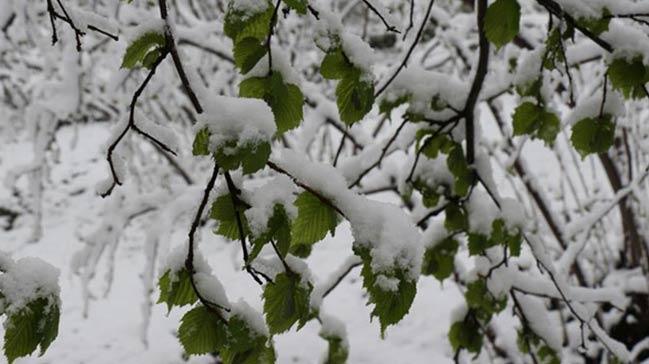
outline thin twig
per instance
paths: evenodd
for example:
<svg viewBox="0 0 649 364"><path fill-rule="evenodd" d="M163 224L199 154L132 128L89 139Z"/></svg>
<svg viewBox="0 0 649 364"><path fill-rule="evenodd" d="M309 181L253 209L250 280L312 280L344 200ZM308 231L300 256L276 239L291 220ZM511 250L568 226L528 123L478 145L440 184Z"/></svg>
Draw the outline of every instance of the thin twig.
<svg viewBox="0 0 649 364"><path fill-rule="evenodd" d="M263 283L256 273L259 273L250 266L248 249L246 241L246 235L238 206L240 206L241 202L239 198L240 191L234 183L229 172L225 170L224 174L231 200L236 222L243 255L244 265L245 269L258 284L262 285Z"/></svg>
<svg viewBox="0 0 649 364"><path fill-rule="evenodd" d="M210 301L206 298L205 298L197 287L194 276L197 272L194 265L195 247L195 234L200 224L201 218L206 205L209 199L210 192L213 190L218 173L219 167L217 163L214 163L214 167L212 173L204 191L202 198L195 216L192 222L188 235L189 241L188 246L188 250L185 262L185 267L189 275L191 285L200 302L209 310L215 313L222 321L227 322L216 308L229 311L229 309Z"/></svg>
<svg viewBox="0 0 649 364"><path fill-rule="evenodd" d="M171 55L175 67L184 89L198 114L202 114L203 109L196 95L191 86L180 59L173 34L168 19L166 0L159 0L160 15L165 23L165 35L166 47Z"/></svg>
<svg viewBox="0 0 649 364"><path fill-rule="evenodd" d="M424 29L428 21L435 0L430 0L428 7L423 20L414 40L407 52L403 60L397 69L394 73L388 80L375 94L375 98L382 94L386 89L394 80L404 67L406 67L408 61L412 53L419 42Z"/></svg>
<svg viewBox="0 0 649 364"><path fill-rule="evenodd" d="M354 182L350 184L349 189L359 184L363 177L376 167L380 166L381 163L390 147L396 139L400 133L403 128L409 120L406 118L399 126L383 148L381 153L377 161L362 171Z"/></svg>
<svg viewBox="0 0 649 364"><path fill-rule="evenodd" d="M132 98L130 105L129 119L127 125L108 148L107 155L107 159L113 180L112 185L100 196L105 197L111 194L115 186L122 184L117 174L113 159L113 154L116 148L120 143L130 129L132 128L139 133L151 141L157 146L169 153L175 155L175 152L172 150L165 144L136 126L134 117L135 111L135 107L139 98L153 76L156 72L157 68L166 57L168 53L162 52L152 65L150 70L145 79L135 92Z"/></svg>
<svg viewBox="0 0 649 364"><path fill-rule="evenodd" d="M396 33L400 33L398 29L394 26L389 24L382 14L377 10L369 0L363 0L363 1L369 9L377 15L385 26L387 31Z"/></svg>

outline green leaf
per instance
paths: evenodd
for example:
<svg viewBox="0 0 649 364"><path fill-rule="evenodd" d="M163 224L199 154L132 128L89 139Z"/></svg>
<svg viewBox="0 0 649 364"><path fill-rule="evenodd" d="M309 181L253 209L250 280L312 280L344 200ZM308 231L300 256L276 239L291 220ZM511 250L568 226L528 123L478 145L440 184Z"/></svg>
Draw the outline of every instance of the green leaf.
<svg viewBox="0 0 649 364"><path fill-rule="evenodd" d="M485 251L487 249L493 246L489 238L483 234L471 233L468 237L468 243L469 253L471 256L478 255Z"/></svg>
<svg viewBox="0 0 649 364"><path fill-rule="evenodd" d="M502 299L497 299L488 291L485 279L479 279L467 285L467 290L465 294L465 299L469 308L475 312L475 316L484 322L488 322L494 314L500 312L506 308L507 299L506 296Z"/></svg>
<svg viewBox="0 0 649 364"><path fill-rule="evenodd" d="M278 72L273 72L271 76L267 77L255 77L247 79L241 82L239 86L239 96L262 99L270 106L274 116L277 127L277 132L281 134L298 126L303 118L303 110L304 98L300 89L296 86L292 84L285 84L283 80L282 75Z"/></svg>
<svg viewBox="0 0 649 364"><path fill-rule="evenodd" d="M4 346L4 352L7 359L10 364L17 358L27 356L31 354L40 346L40 355L43 355L50 345L58 335L58 330L60 311L57 303L53 302L57 299L39 298L30 302L18 311L8 315L5 325Z"/></svg>
<svg viewBox="0 0 649 364"><path fill-rule="evenodd" d="M548 70L552 70L556 68L558 64L563 64L565 61L565 53L563 48L562 39L561 29L558 27L552 30L548 36L545 43L546 47L546 55L544 59L544 68ZM525 96L533 96L537 95L539 90L536 90L535 94ZM540 78L539 81L540 84Z"/></svg>
<svg viewBox="0 0 649 364"><path fill-rule="evenodd" d="M211 207L210 217L219 223L215 233L232 240L236 240L240 238L240 234L236 217L235 208L230 194L224 194L215 199ZM250 235L249 227L244 212L248 207L242 204L242 205L236 207L239 212L239 216L242 223L245 236Z"/></svg>
<svg viewBox="0 0 649 364"><path fill-rule="evenodd" d="M304 98L302 92L296 85L284 83L282 76L279 72L273 72L271 76L270 87L270 94L267 95L267 101L273 112L277 126L278 133L283 133L299 126L303 118L303 110Z"/></svg>
<svg viewBox="0 0 649 364"><path fill-rule="evenodd" d="M451 237L449 237L436 244L431 248L427 248L424 255L422 266L422 275L432 275L440 281L442 281L450 276L454 270L454 261L459 245L457 241Z"/></svg>
<svg viewBox="0 0 649 364"><path fill-rule="evenodd" d="M264 310L266 318L271 334L276 334L284 332L288 330L298 321L305 322L309 316L309 305L312 288L310 283L304 285L301 281L301 277L295 273L289 272L277 274L273 283L266 285L263 295L264 301Z"/></svg>
<svg viewBox="0 0 649 364"><path fill-rule="evenodd" d="M464 212L459 205L453 203L449 203L445 210L445 221L444 225L447 231L452 232L457 231L461 231L466 230L468 225L468 221L467 217Z"/></svg>
<svg viewBox="0 0 649 364"><path fill-rule="evenodd" d="M410 279L401 268L395 267L390 271L382 272L379 274L375 274L372 268L370 251L365 248L355 247L354 252L363 260L363 266L361 272L363 279L363 285L369 294L369 300L368 304L374 304L374 308L371 315L379 318L381 329L381 335L383 336L387 327L397 323L408 313L416 294L416 282ZM386 290L376 282L380 279L397 280L397 290Z"/></svg>
<svg viewBox="0 0 649 364"><path fill-rule="evenodd" d="M268 343L268 338L260 334L249 326L246 320L235 314L229 319L227 327L227 345L221 350L220 354L225 364L245 364L268 363L275 363L275 357L274 349Z"/></svg>
<svg viewBox="0 0 649 364"><path fill-rule="evenodd" d="M340 80L336 88L337 105L339 110L339 114L342 121L349 125L362 119L372 108L374 101L374 86L372 82L364 79L361 70L357 68L349 61L340 47L328 52L325 56L321 65L320 72L325 79Z"/></svg>
<svg viewBox="0 0 649 364"><path fill-rule="evenodd" d="M447 165L454 177L454 184L453 188L456 195L461 196L466 196L474 181L474 175L467 162L461 145L458 143L454 143L454 145L448 154Z"/></svg>
<svg viewBox="0 0 649 364"><path fill-rule="evenodd" d="M241 166L244 174L250 174L262 169L265 165L270 155L271 149L270 144L266 142L252 143L248 143L242 146L238 145L237 141L231 140L219 146L214 154L214 158L221 168L228 170L236 170Z"/></svg>
<svg viewBox="0 0 649 364"><path fill-rule="evenodd" d="M307 191L305 191L298 196L294 203L298 210L297 218L293 222L291 229L291 233L292 239L291 246L304 245L311 245L325 238L329 231L333 236L339 220L336 211L332 209L329 205L324 204L318 197Z"/></svg>
<svg viewBox="0 0 649 364"><path fill-rule="evenodd" d="M307 8L307 4L308 6L307 0L284 0L284 1L288 6L296 11L300 14L306 14Z"/></svg>
<svg viewBox="0 0 649 364"><path fill-rule="evenodd" d="M269 243L271 240L274 241L279 252L282 257L286 256L289 250L291 242L291 221L285 210L283 205L279 204L275 204L273 208L273 213L267 223L267 230L257 236L252 243L253 245L253 249L249 257L250 261L254 260L265 244Z"/></svg>
<svg viewBox="0 0 649 364"><path fill-rule="evenodd" d="M336 48L326 54L322 62L320 70L321 75L326 79L335 80L339 80L345 78L348 74L352 73L354 68L352 64L348 61L346 57L340 48Z"/></svg>
<svg viewBox="0 0 649 364"><path fill-rule="evenodd" d="M580 18L577 20L577 24L588 29L590 31L596 36L598 36L607 31L608 31L612 13L606 7L603 11L603 16L600 18Z"/></svg>
<svg viewBox="0 0 649 364"><path fill-rule="evenodd" d="M488 40L498 48L503 46L514 39L519 31L519 27L521 11L520 6L516 0L497 0L489 6L486 12L484 21L485 33Z"/></svg>
<svg viewBox="0 0 649 364"><path fill-rule="evenodd" d="M530 102L525 102L517 107L514 113L513 118L514 135L520 135L529 134L534 138L538 138L542 140L548 145L553 145L560 128L560 121L556 115L547 111L542 107Z"/></svg>
<svg viewBox="0 0 649 364"><path fill-rule="evenodd" d="M266 8L261 12L253 14L234 9L233 2L230 3L226 12L223 28L226 35L231 38L234 44L238 43L242 39L251 37L261 41L265 40L270 29L270 22L272 18L274 8L272 4L265 0L261 0L266 2Z"/></svg>
<svg viewBox="0 0 649 364"><path fill-rule="evenodd" d="M177 272L173 273L169 270L164 273L159 280L160 296L157 303L166 303L169 311L175 306L181 307L186 305L190 305L196 302L198 298L197 297L192 286L189 273L186 269L183 268ZM171 276L175 276L173 281Z"/></svg>
<svg viewBox="0 0 649 364"><path fill-rule="evenodd" d="M209 155L209 138L210 136L209 131L206 127L197 132L194 140L192 149L192 153L194 156L203 155Z"/></svg>
<svg viewBox="0 0 649 364"><path fill-rule="evenodd" d="M148 69L152 69L157 60L162 56L162 47L158 47L148 52L142 61L142 66Z"/></svg>
<svg viewBox="0 0 649 364"><path fill-rule="evenodd" d="M478 323L475 319L465 318L465 320L456 322L452 325L448 335L449 340L452 346L454 351L456 351L463 348L473 353L477 353L481 352L483 336L480 331L480 327Z"/></svg>
<svg viewBox="0 0 649 364"><path fill-rule="evenodd" d="M339 82L336 88L337 105L339 110L339 114L342 121L348 125L351 125L356 122L361 120L365 115L371 111L374 101L374 84L361 78L361 70L355 69Z"/></svg>
<svg viewBox="0 0 649 364"><path fill-rule="evenodd" d="M393 109L394 109L405 103L410 102L411 98L411 94L404 94L392 100L386 98L382 99L379 105L379 111L381 114L385 114L389 116Z"/></svg>
<svg viewBox="0 0 649 364"><path fill-rule="evenodd" d="M612 121L610 115L605 115L600 118L588 118L580 120L573 126L571 140L573 145L583 158L588 155L593 153L597 154L607 152L614 142L615 130L615 125Z"/></svg>
<svg viewBox="0 0 649 364"><path fill-rule="evenodd" d="M253 37L249 37L242 39L235 44L233 52L234 54L235 65L240 69L242 74L248 73L259 61L267 52L267 48L257 39Z"/></svg>
<svg viewBox="0 0 649 364"><path fill-rule="evenodd" d="M257 77L254 77L243 80L239 85L239 96L244 97L250 98L265 99L266 94L270 92L269 78Z"/></svg>
<svg viewBox="0 0 649 364"><path fill-rule="evenodd" d="M508 247L510 252L510 256L519 256L521 248L522 242L522 234L517 228L515 232L509 231L504 220L500 219L495 219L492 224L492 234L491 238L492 246L498 245L502 245Z"/></svg>
<svg viewBox="0 0 649 364"><path fill-rule="evenodd" d="M200 305L186 313L181 320L181 324L178 331L179 339L185 351L189 355L199 355L218 351L225 345L227 337L226 328L226 323L214 313L204 306Z"/></svg>
<svg viewBox="0 0 649 364"><path fill-rule="evenodd" d="M413 188L421 193L422 197L422 201L425 207L429 208L433 208L437 206L439 202L440 195L437 191L437 186L430 186L423 181L418 179L413 182Z"/></svg>
<svg viewBox="0 0 649 364"><path fill-rule="evenodd" d="M433 139L428 139L422 144L421 149L423 154L430 159L436 159L440 152L447 154L452 151L455 146L460 144L455 143L446 135L439 134L430 137ZM431 133L435 133L429 130L424 130L421 132ZM460 153L461 151L461 145L460 147ZM457 166L461 168L463 166ZM466 165L466 162L463 163Z"/></svg>
<svg viewBox="0 0 649 364"><path fill-rule="evenodd" d="M145 57L153 47L164 48L166 41L164 34L156 32L147 32L142 35L131 43L127 48L122 61L121 67L123 68L132 69L139 63L144 61Z"/></svg>
<svg viewBox="0 0 649 364"><path fill-rule="evenodd" d="M642 57L638 56L631 61L621 58L615 59L608 65L608 75L613 88L622 92L625 98L639 99L647 96L644 88L647 82L649 82L649 67L646 67L643 63Z"/></svg>
<svg viewBox="0 0 649 364"><path fill-rule="evenodd" d="M330 335L319 335L328 342L328 348L327 355L322 364L344 364L347 362L348 354L348 348L346 344L342 338L336 336Z"/></svg>

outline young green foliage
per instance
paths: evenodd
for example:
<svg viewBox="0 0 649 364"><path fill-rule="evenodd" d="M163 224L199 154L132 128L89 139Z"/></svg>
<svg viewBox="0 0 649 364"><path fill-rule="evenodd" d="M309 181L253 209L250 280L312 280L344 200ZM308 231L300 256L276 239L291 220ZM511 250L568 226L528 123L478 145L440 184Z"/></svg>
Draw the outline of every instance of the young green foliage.
<svg viewBox="0 0 649 364"><path fill-rule="evenodd" d="M265 142L258 142L256 143L250 142L240 146L237 140L229 140L218 146L213 154L213 157L220 167L226 170L236 170L241 166L244 174L250 174L262 169L265 165L271 153L271 147L269 143ZM210 135L207 127L198 131L193 142L192 151L193 155L210 155L209 142Z"/></svg>
<svg viewBox="0 0 649 364"><path fill-rule="evenodd" d="M549 33L545 43L546 48L546 52L545 56L543 60L543 65L545 69L549 70L553 70L557 68L559 64L563 64L566 60L565 55L565 51L563 47L561 30L558 26ZM525 95L530 96L537 95L539 90L535 89L533 95Z"/></svg>
<svg viewBox="0 0 649 364"><path fill-rule="evenodd" d="M275 362L275 352L273 347L269 343L268 337L261 335L253 329L251 329L245 320L235 315L228 320L227 331L227 339L225 345L220 352L220 356L225 364L269 364Z"/></svg>
<svg viewBox="0 0 649 364"><path fill-rule="evenodd" d="M459 245L457 241L451 237L449 237L431 247L425 250L422 266L422 275L432 275L440 281L442 281L450 276L454 270L454 261Z"/></svg>
<svg viewBox="0 0 649 364"><path fill-rule="evenodd" d="M8 314L5 325L4 346L4 352L7 359L10 364L17 358L27 356L31 354L40 346L40 355L43 355L50 345L58 335L58 331L60 311L56 298L45 298L41 297L28 303L19 311Z"/></svg>
<svg viewBox="0 0 649 364"><path fill-rule="evenodd" d="M240 234L237 219L236 213L238 210L245 237L249 235L249 227L244 212L249 207L241 203L235 208L230 194L225 194L216 198L211 207L210 217L218 222L218 226L215 231L216 234L223 236L231 240L236 240L240 238Z"/></svg>
<svg viewBox="0 0 649 364"><path fill-rule="evenodd" d="M465 212L461 206L455 203L449 203L445 209L445 220L444 225L447 231L451 232L460 231L466 230L468 226L468 219Z"/></svg>
<svg viewBox="0 0 649 364"><path fill-rule="evenodd" d="M272 241L274 242L280 255L283 257L287 256L291 243L291 221L285 210L283 205L279 204L275 204L273 208L273 213L269 219L268 219L266 231L256 236L252 242L253 248L249 258L251 262L261 251L264 245Z"/></svg>
<svg viewBox="0 0 649 364"><path fill-rule="evenodd" d="M203 305L199 305L185 314L181 320L181 324L178 331L179 339L185 351L189 355L198 355L220 351L225 344L227 338L226 323L214 313Z"/></svg>
<svg viewBox="0 0 649 364"><path fill-rule="evenodd" d="M349 125L361 120L365 115L371 111L374 101L374 86L372 82L365 79L361 70L354 66L348 59L340 47L328 52L325 56L321 65L320 73L326 79L339 80L336 90L337 105L339 110L340 117L343 122Z"/></svg>
<svg viewBox="0 0 649 364"><path fill-rule="evenodd" d="M307 0L284 0L284 1L289 7L293 9L300 14L306 14L308 4Z"/></svg>
<svg viewBox="0 0 649 364"><path fill-rule="evenodd" d="M323 364L344 364L347 362L348 354L348 349L346 344L342 338L336 336L330 335L323 335L319 335L328 342L328 349L326 357L323 362Z"/></svg>
<svg viewBox="0 0 649 364"><path fill-rule="evenodd" d="M164 34L152 31L143 34L128 46L124 55L121 66L122 68L131 69L135 67L139 64L147 68L150 68L155 60L161 55L166 44L166 40Z"/></svg>
<svg viewBox="0 0 649 364"><path fill-rule="evenodd" d="M248 73L259 61L267 52L267 47L256 38L252 37L247 37L237 42L234 46L233 52L234 56L235 64L241 71L244 74Z"/></svg>
<svg viewBox="0 0 649 364"><path fill-rule="evenodd" d="M488 289L485 279L479 279L467 285L467 290L465 294L465 299L469 308L471 309L477 319L485 323L490 321L493 315L500 312L506 308L507 300L506 296L501 299L495 298Z"/></svg>
<svg viewBox="0 0 649 364"><path fill-rule="evenodd" d="M525 354L534 353L538 358L540 364L560 364L561 360L555 351L551 348L537 335L530 329L525 326L522 329L518 330L517 345L520 351Z"/></svg>
<svg viewBox="0 0 649 364"><path fill-rule="evenodd" d="M597 17L587 18L583 17L578 19L576 23L583 27L584 27L594 34L596 36L598 36L607 31L608 31L612 13L606 8L604 8L603 13L601 17Z"/></svg>
<svg viewBox="0 0 649 364"><path fill-rule="evenodd" d="M160 296L157 303L166 303L169 312L173 306L177 306L181 307L186 305L190 305L194 303L198 300L191 283L191 279L187 270L185 268L173 273L168 269L159 279Z"/></svg>
<svg viewBox="0 0 649 364"><path fill-rule="evenodd" d="M480 326L476 319L473 316L469 315L464 320L453 323L448 334L449 340L454 351L457 351L461 349L465 349L472 353L478 353L481 351L483 340L483 336L480 330Z"/></svg>
<svg viewBox="0 0 649 364"><path fill-rule="evenodd" d="M534 138L542 139L548 146L553 144L560 129L560 120L555 114L547 111L542 107L531 102L525 102L517 107L513 116L513 120L514 136L527 134Z"/></svg>
<svg viewBox="0 0 649 364"><path fill-rule="evenodd" d="M208 128L204 128L199 130L196 135L192 145L192 153L194 156L205 155L210 155L209 148L209 140L210 134Z"/></svg>
<svg viewBox="0 0 649 364"><path fill-rule="evenodd" d="M602 117L592 118L586 118L579 121L573 126L572 130L571 141L573 145L583 158L590 154L605 153L614 144L615 130L615 125L611 119L611 115L603 115Z"/></svg>
<svg viewBox="0 0 649 364"><path fill-rule="evenodd" d="M416 294L416 282L407 277L403 269L399 267L394 267L389 271L376 273L372 270L370 253L368 249L360 247L355 247L354 252L362 259L363 265L361 272L363 279L363 285L369 295L369 299L368 304L374 304L374 308L371 314L372 317L378 317L381 328L381 335L383 336L387 327L397 323L408 313ZM396 289L388 289L381 281L385 281L396 282Z"/></svg>
<svg viewBox="0 0 649 364"><path fill-rule="evenodd" d="M298 329L302 327L308 320L310 315L310 309L309 305L311 292L313 288L311 284L301 282L301 277L297 274L293 272L285 272L277 275L272 284L266 285L263 295L264 301L264 310L267 324L270 330L271 334L278 334L289 330L295 323L299 321Z"/></svg>
<svg viewBox="0 0 649 364"><path fill-rule="evenodd" d="M643 62L642 57L637 57L630 61L621 57L613 60L608 67L608 76L613 88L623 93L624 97L628 99L639 99L647 96L645 90L645 86L649 81L649 68Z"/></svg>
<svg viewBox="0 0 649 364"><path fill-rule="evenodd" d="M329 231L333 235L339 220L336 211L324 203L312 193L305 191L300 194L296 199L294 203L298 210L298 214L291 227L291 248L296 249L300 246L311 246L325 237Z"/></svg>
<svg viewBox="0 0 649 364"><path fill-rule="evenodd" d="M497 0L489 6L486 12L484 21L485 33L488 40L498 48L500 48L514 39L518 33L520 20L521 10L520 6L516 0Z"/></svg>
<svg viewBox="0 0 649 364"><path fill-rule="evenodd" d="M218 147L214 153L214 158L221 168L228 170L236 170L241 166L244 174L250 174L262 169L265 165L271 153L271 148L270 144L266 142L252 143L248 143L242 146L235 140L231 140Z"/></svg>
<svg viewBox="0 0 649 364"><path fill-rule="evenodd" d="M269 105L273 113L277 127L277 133L280 134L299 126L303 118L303 111L304 97L300 89L296 85L284 82L282 75L278 72L272 72L268 77L254 77L246 79L239 84L239 96L244 97L262 99Z"/></svg>
<svg viewBox="0 0 649 364"><path fill-rule="evenodd" d="M229 3L225 16L223 28L225 35L232 39L234 45L246 38L254 38L260 41L265 40L270 29L270 22L272 18L273 10L273 6L269 1L263 0L266 4L265 9L258 13L252 14L235 9L232 2Z"/></svg>
<svg viewBox="0 0 649 364"><path fill-rule="evenodd" d="M503 219L497 219L492 222L492 229L491 236L489 237L479 233L469 233L468 243L469 253L471 255L478 255L483 253L487 249L496 246L501 245L508 248L512 256L519 256L522 242L522 234L518 231L510 232Z"/></svg>
<svg viewBox="0 0 649 364"><path fill-rule="evenodd" d="M453 190L456 195L462 197L467 195L474 182L474 174L467 162L462 147L459 143L454 143L453 147L451 148L447 158L447 165L454 177L454 183Z"/></svg>

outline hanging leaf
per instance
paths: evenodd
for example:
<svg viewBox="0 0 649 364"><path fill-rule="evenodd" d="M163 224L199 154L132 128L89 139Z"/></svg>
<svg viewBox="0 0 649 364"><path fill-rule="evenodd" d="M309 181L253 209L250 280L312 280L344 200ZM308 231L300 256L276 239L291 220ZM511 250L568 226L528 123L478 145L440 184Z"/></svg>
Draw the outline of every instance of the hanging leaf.
<svg viewBox="0 0 649 364"><path fill-rule="evenodd" d="M498 48L500 48L514 39L518 35L521 11L520 6L516 0L497 0L489 6L486 12L484 22L485 34L488 40Z"/></svg>

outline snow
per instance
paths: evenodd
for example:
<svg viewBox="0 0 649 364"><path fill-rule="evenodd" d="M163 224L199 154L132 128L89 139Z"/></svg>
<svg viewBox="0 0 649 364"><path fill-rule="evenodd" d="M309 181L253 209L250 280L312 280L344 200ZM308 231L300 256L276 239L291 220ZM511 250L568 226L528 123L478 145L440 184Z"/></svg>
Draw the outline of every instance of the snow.
<svg viewBox="0 0 649 364"><path fill-rule="evenodd" d="M372 261L372 270L376 273L392 270L395 265L405 270L408 278L415 281L418 277L420 271L423 248L420 244L419 232L406 214L397 205L370 200L349 190L344 179L340 173L330 165L317 162L312 162L291 150L285 149L270 157L273 161L289 172L293 177L320 192L342 211L346 219L350 222L353 235L357 245L369 248Z"/></svg>
<svg viewBox="0 0 649 364"><path fill-rule="evenodd" d="M302 84L302 77L291 65L286 52L277 47L271 48L272 56L272 70L275 72L279 72L282 76L284 83L299 86ZM268 57L268 53L260 59L250 71L243 76L244 79L256 77L265 77L269 75L268 68L269 64Z"/></svg>
<svg viewBox="0 0 649 364"><path fill-rule="evenodd" d="M2 268L4 272L0 274L0 291L4 297L3 310L9 314L19 311L29 303L39 298L45 298L52 304L59 304L58 300L60 289L58 282L60 271L56 268L39 258L33 257L27 257L21 258L14 262L5 256L2 262Z"/></svg>
<svg viewBox="0 0 649 364"><path fill-rule="evenodd" d="M155 33L164 34L166 24L163 19L157 18L147 18L136 26L128 30L126 34L127 34L126 39L127 44L130 44L145 34L150 33Z"/></svg>
<svg viewBox="0 0 649 364"><path fill-rule="evenodd" d="M262 100L247 98L228 97L216 95L210 98L209 102L204 105L205 112L199 116L199 120L194 127L196 131L206 128L210 131L210 140L209 149L213 152L229 141L237 141L237 147L243 147L250 144L255 145L264 142L270 142L276 130L273 114L269 106Z"/></svg>
<svg viewBox="0 0 649 364"><path fill-rule="evenodd" d="M321 321L321 328L319 334L324 337L331 337L340 338L342 344L344 348L349 348L349 345L347 337L347 333L344 322L337 318L324 312L320 312L319 317Z"/></svg>
<svg viewBox="0 0 649 364"><path fill-rule="evenodd" d="M360 69L368 79L370 82L372 79L372 68L376 60L376 56L371 47L358 36L350 33L341 33L341 43L343 51L353 65Z"/></svg>
<svg viewBox="0 0 649 364"><path fill-rule="evenodd" d="M470 231L482 234L488 237L491 235L493 221L499 217L499 211L497 207L487 194L479 190L475 190L471 195L466 206L468 216Z"/></svg>
<svg viewBox="0 0 649 364"><path fill-rule="evenodd" d="M294 205L297 190L291 179L284 175L280 175L270 180L260 187L246 193L246 197L247 201L252 207L244 212L250 226L253 236L258 236L264 233L268 228L268 222L274 213L274 209L276 204L283 206L285 212L291 220L297 218L297 209Z"/></svg>
<svg viewBox="0 0 649 364"><path fill-rule="evenodd" d="M449 234L444 225L443 221L440 219L433 221L423 233L421 239L421 244L428 249L429 248L434 248L438 244L442 242Z"/></svg>
<svg viewBox="0 0 649 364"><path fill-rule="evenodd" d="M245 321L249 328L250 328L260 336L268 337L270 335L262 314L249 305L245 300L239 299L235 304L231 306L230 317L237 317Z"/></svg>
<svg viewBox="0 0 649 364"><path fill-rule="evenodd" d="M230 306L224 287L216 277L208 273L200 272L195 273L193 278L195 282L197 290L208 302L213 303L221 307L229 308Z"/></svg>
<svg viewBox="0 0 649 364"><path fill-rule="evenodd" d="M174 130L178 156L168 162L139 137L127 136L114 155L122 186L106 199L98 199L90 187L108 173L104 151L97 150L110 125L126 119L128 102L141 74L115 70L126 42L115 43L95 33L84 38L84 53L74 52L74 35L66 25L58 21L59 43L52 48L47 13L34 4L10 0L0 6L2 25L15 12L17 21L4 32L0 48L9 51L5 69L0 70L3 100L0 107L6 122L0 124L0 176L7 176L0 192L0 203L19 213L11 230L2 230L2 247L17 259L30 256L43 258L61 269L62 318L60 336L43 358L27 358L22 363L177 363L183 352L174 334L184 310L175 310L167 318L164 305L156 305L156 272L183 268L187 246L186 235L211 167L208 158L191 158L194 116L171 62L163 63L138 104L150 119L136 119L137 125L172 145L170 130ZM339 120L334 95L335 82L322 83L316 71L323 54L312 46L313 35L323 49L342 46L355 65L376 73L376 78L389 76L415 34L412 30L404 42L399 35L394 47L371 49L352 34L371 39L386 31L373 13L366 27L358 21L368 9L360 2L345 4L340 15L325 9L340 9L339 3L311 2L322 17L289 15L280 18L273 41L274 64L289 82L300 82L307 101L304 124L275 142L273 120L267 107L247 104L207 111L208 123L233 140L246 139L289 145L294 156L276 152L273 160L322 193L348 217L331 237L314 247L313 255L303 261L289 255L288 264L315 286L311 301L321 312L322 327L313 319L300 332L291 331L273 338L281 362L311 363L326 349L318 333L345 331L322 316L322 311L334 314L347 325L351 362L451 363L454 355L446 338L449 317L466 314L465 306L452 315L451 310L465 301L452 277L442 284L429 277L418 277L418 258L425 247L434 246L446 233L438 216L423 233L413 223L428 212L416 197L402 196L388 188L404 182L413 161L412 124L405 127L380 166L362 180L362 186L349 191L357 169L373 164L401 117L399 108L385 128L375 132L380 120L374 113L347 130ZM617 252L624 246L615 195L595 158L571 158L567 129L550 150L529 139L509 149L484 103L480 104L476 167L503 206L502 212L474 218L483 223L501 215L510 229L529 230L530 248L495 271L486 283L493 294L504 294L511 286L561 301L564 293L600 338L622 358L635 358L603 332L592 318L610 303L624 311L631 293L647 293L643 272L618 270ZM458 4L446 1L435 3L432 22L396 84L419 94L433 91L452 106L463 106L475 63L475 13L459 11ZM239 77L231 63L231 44L222 40L222 11L205 2L178 2L170 13L182 21L175 25L181 59L203 106L219 103L212 95L234 95ZM205 218L197 234L197 262L202 289L215 300L227 298L216 278L225 284L233 310L250 311L246 321L267 332L260 314L262 289L242 270L241 246L213 234L214 222ZM382 342L377 321L372 322L359 270L352 270L326 298L323 293L360 260L350 253L355 242L372 250L372 270L387 278L387 267L404 268L418 279L416 297L409 314ZM554 91L567 82L565 73L544 71L544 102L568 123L596 112L601 99L602 49L580 34L566 43L571 69L578 103L573 109ZM634 177L644 167L646 138L644 102L623 104L616 93L609 89L606 111L617 114L617 128L626 127L633 150ZM508 72L508 57L521 58L512 44L503 53L494 52L482 101L493 101L509 132L511 108L520 101L508 91L513 75ZM647 42L643 27L629 19L613 19L610 32L600 35L620 50L613 57L647 56ZM99 14L119 14L117 29L127 29L147 18L153 31L161 31L157 8L144 2L124 4L96 2L91 9ZM559 311L543 311L547 298L532 298L545 330L555 329L568 345L561 350L564 361L578 361L579 320L557 321ZM602 13L605 5L613 14L649 11L644 1L559 0L576 17ZM483 257L468 257L464 236L457 236L461 248L455 260L459 286L500 261L502 249L489 249ZM520 362L514 339L519 322L507 309L493 319L496 344ZM523 1L523 38L538 46L548 30L546 11ZM547 205L564 235L575 234L564 251L549 232L522 182L529 183ZM248 177L232 173L244 199L278 174L268 168ZM443 159L418 168L415 175L432 181L452 183ZM372 0L381 14L393 9L397 26L407 25L408 5ZM570 266L580 263L589 283L621 273L596 288L577 287ZM647 210L646 181L632 186L634 212ZM336 169L329 167L343 130L356 139L353 149L347 140ZM268 246L259 258L269 271L282 272L284 268ZM247 14L268 9L268 3L246 0L234 2ZM519 63L519 79L535 80L540 68L535 66ZM221 120L222 114L245 113L262 120ZM515 159L530 173L522 180L510 167ZM288 180L283 202L301 189ZM587 330L587 345L593 354L601 347ZM625 160L612 153L624 178L627 173ZM605 312L603 325L608 331L616 318ZM214 361L209 357L191 357L190 364ZM362 197L361 192L388 187L387 191ZM462 124L452 133L461 143L464 133ZM492 362L485 349L475 362ZM191 177L188 183L177 175L180 167ZM566 173L558 169L557 157L570 168ZM423 3L416 3L416 20L420 20ZM178 247L165 264L169 245ZM642 219L636 219L641 232L647 229ZM429 114L444 119L452 112ZM385 287L394 287L394 280L385 279ZM560 305L565 320L572 315ZM10 224L0 216L2 229ZM313 23L323 28L311 33ZM549 274L557 278L558 291ZM80 24L87 21L74 14Z"/></svg>
<svg viewBox="0 0 649 364"><path fill-rule="evenodd" d="M382 274L380 274L376 276L375 284L378 287L383 291L388 292L398 292L399 280L396 278L388 277Z"/></svg>
<svg viewBox="0 0 649 364"><path fill-rule="evenodd" d="M542 67L543 54L546 50L542 47L531 51L524 51L519 58L514 79L514 85L519 86L527 86L539 77Z"/></svg>
<svg viewBox="0 0 649 364"><path fill-rule="evenodd" d="M548 312L542 300L536 297L529 296L525 295L517 294L517 298L526 320L528 321L532 330L552 349L556 352L560 352L562 347L563 337L560 327L560 323L554 321L548 316Z"/></svg>
<svg viewBox="0 0 649 364"><path fill-rule="evenodd" d="M461 109L465 104L468 93L468 86L457 78L450 75L432 71L427 71L418 64L413 63L399 73L392 83L387 88L385 93L380 100L393 101L404 95L410 95L411 98L408 110L416 114L429 115L433 112L431 109L431 100L437 96L442 101L452 106L457 109Z"/></svg>
<svg viewBox="0 0 649 364"><path fill-rule="evenodd" d="M644 64L649 64L649 40L643 29L639 28L634 25L630 25L623 23L618 19L611 19L608 31L602 34L602 39L614 45L613 58L623 58L630 61L639 56L642 58Z"/></svg>
<svg viewBox="0 0 649 364"><path fill-rule="evenodd" d="M236 11L242 12L244 16L242 17L244 20L257 14L264 12L270 6L267 0L233 0L228 2L228 6L232 9Z"/></svg>

